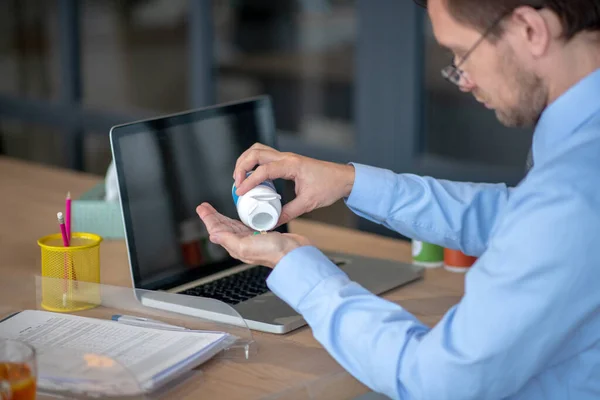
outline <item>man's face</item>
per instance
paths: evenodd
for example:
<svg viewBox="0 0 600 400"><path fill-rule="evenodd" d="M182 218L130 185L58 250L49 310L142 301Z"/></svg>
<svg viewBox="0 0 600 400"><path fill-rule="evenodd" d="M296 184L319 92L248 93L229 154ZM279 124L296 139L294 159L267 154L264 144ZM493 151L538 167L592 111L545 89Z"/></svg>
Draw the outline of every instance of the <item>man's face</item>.
<svg viewBox="0 0 600 400"><path fill-rule="evenodd" d="M520 61L510 44L504 38L500 38L493 43L488 40L482 41L459 67L465 74L460 84L460 89L465 92L471 92L476 99L488 108L495 110L497 117L502 124L512 127L526 127L536 123L547 103L548 91L541 78L524 63ZM482 33L473 28L457 22L448 11L445 0L429 0L428 9L435 37L441 45L451 50L455 56L455 64L459 63L473 45L478 41Z"/></svg>

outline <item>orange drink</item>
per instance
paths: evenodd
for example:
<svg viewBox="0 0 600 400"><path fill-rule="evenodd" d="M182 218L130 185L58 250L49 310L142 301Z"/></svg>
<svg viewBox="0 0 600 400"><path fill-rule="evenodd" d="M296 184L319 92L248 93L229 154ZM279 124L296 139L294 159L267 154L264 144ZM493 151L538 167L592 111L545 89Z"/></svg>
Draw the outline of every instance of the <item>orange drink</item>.
<svg viewBox="0 0 600 400"><path fill-rule="evenodd" d="M36 374L35 351L31 346L19 341L4 339L0 339L0 400L32 400L36 398Z"/></svg>

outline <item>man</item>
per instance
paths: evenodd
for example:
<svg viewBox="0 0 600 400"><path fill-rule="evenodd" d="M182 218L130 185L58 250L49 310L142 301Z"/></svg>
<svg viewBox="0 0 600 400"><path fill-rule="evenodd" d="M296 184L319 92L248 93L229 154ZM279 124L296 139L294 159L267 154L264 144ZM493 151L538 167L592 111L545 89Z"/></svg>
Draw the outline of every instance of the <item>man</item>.
<svg viewBox="0 0 600 400"><path fill-rule="evenodd" d="M303 237L273 233L251 237L248 228L219 214L206 203L197 208L214 241L245 262L260 263L275 267L267 282L271 290L303 315L317 338L341 365L372 389L397 399L600 399L600 165L600 3L596 0L429 0L428 11L437 41L455 54L454 63L442 71L448 79L492 109L503 124L510 126L536 125L533 143L534 167L515 189L501 185L450 182L388 171L362 165L335 165L255 145L238 159L234 177L241 195L265 178L295 180L297 197L285 207L281 223L343 198L354 212L410 237L457 249L480 258L466 276L465 297L431 330L399 306L371 294L351 281ZM254 174L244 180L245 172L259 165Z"/></svg>

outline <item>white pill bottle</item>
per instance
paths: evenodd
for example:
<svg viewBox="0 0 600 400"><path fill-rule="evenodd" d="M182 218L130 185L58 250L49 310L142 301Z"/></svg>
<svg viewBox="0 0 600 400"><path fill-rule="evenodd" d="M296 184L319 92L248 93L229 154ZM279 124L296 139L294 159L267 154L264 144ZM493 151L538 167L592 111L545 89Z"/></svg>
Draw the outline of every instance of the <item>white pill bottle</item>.
<svg viewBox="0 0 600 400"><path fill-rule="evenodd" d="M281 201L281 197L277 192L272 180L268 180L261 183L257 186L241 196L236 195L236 189L235 182L232 188L232 196L238 212L241 221L250 228L260 232L272 230L276 227L282 208ZM251 171L246 175L251 175Z"/></svg>

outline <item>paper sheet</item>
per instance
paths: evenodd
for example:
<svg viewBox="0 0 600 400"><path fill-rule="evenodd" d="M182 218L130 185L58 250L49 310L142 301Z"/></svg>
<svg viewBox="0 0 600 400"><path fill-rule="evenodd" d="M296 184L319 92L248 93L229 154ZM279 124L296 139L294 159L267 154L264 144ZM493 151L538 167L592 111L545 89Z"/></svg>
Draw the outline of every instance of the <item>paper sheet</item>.
<svg viewBox="0 0 600 400"><path fill-rule="evenodd" d="M0 337L22 340L32 345L38 352L40 377L50 376L59 377L77 376L83 378L96 379L98 372L103 369L124 373L124 369L128 370L141 386L148 387L152 385L154 379L167 377L196 359L205 359L207 354L211 357L214 353L215 347L228 335L224 333L189 331L168 331L127 325L108 320L103 320L42 311L26 310L0 323ZM50 351L54 354L61 350L68 356L61 359L54 357L44 357L44 352Z"/></svg>

